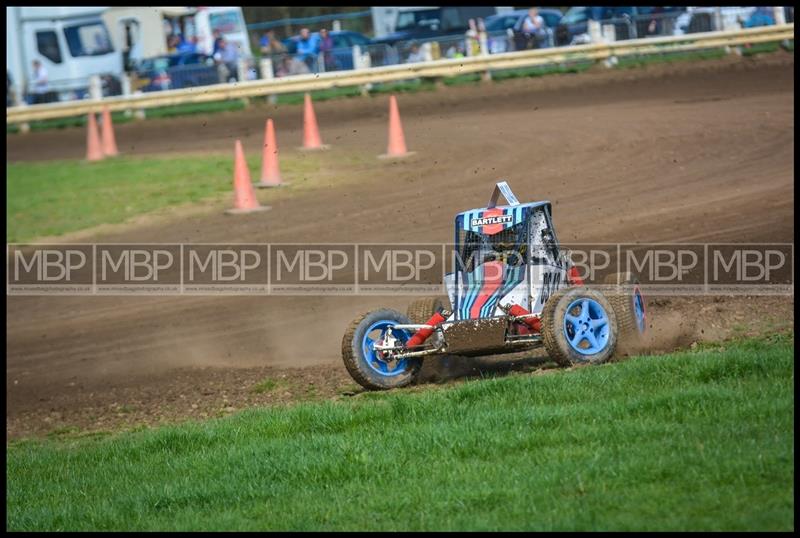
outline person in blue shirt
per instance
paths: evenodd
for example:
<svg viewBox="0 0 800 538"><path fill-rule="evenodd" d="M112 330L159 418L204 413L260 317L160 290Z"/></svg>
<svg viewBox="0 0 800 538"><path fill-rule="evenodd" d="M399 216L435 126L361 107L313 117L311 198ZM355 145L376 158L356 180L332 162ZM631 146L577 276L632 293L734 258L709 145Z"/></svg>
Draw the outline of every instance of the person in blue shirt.
<svg viewBox="0 0 800 538"><path fill-rule="evenodd" d="M259 40L259 44L260 50L263 56L266 56L271 53L270 41L270 37L268 33L264 32Z"/></svg>
<svg viewBox="0 0 800 538"><path fill-rule="evenodd" d="M306 63L312 72L317 72L316 64L317 62L317 57L320 51L319 35L310 34L310 30L307 28L301 28L300 37L297 44L297 52L298 58Z"/></svg>
<svg viewBox="0 0 800 538"><path fill-rule="evenodd" d="M757 8L743 25L745 28L749 28L761 26L767 26L776 24L772 7L762 7Z"/></svg>
<svg viewBox="0 0 800 538"><path fill-rule="evenodd" d="M190 54L196 52L196 46L193 40L188 40L181 36L180 41L177 47L177 54Z"/></svg>

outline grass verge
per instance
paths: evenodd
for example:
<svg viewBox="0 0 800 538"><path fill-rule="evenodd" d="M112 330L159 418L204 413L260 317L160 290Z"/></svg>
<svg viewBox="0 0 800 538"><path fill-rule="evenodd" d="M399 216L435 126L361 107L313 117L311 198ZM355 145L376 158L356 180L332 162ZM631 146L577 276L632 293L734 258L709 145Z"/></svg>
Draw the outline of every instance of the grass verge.
<svg viewBox="0 0 800 538"><path fill-rule="evenodd" d="M46 236L60 235L98 225L123 222L135 216L170 206L195 202L232 191L233 155L198 155L182 157L120 157L93 163L78 161L60 161L7 163L7 242L23 242ZM319 159L281 156L281 165L284 176L293 178L293 188L297 188L320 167ZM260 158L249 160L251 177L258 178Z"/></svg>
<svg viewBox="0 0 800 538"><path fill-rule="evenodd" d="M7 445L7 530L130 530L134 529L235 530L793 530L793 500L793 335L776 336L701 346L695 350L537 376L528 375L470 381L455 387L364 394L350 399L246 411L223 419L89 439L21 441Z"/></svg>

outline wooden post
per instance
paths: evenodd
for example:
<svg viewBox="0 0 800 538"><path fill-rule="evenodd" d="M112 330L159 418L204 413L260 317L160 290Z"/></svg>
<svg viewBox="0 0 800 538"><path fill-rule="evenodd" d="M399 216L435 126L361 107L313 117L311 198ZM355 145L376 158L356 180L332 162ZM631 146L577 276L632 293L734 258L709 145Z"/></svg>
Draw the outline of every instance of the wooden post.
<svg viewBox="0 0 800 538"><path fill-rule="evenodd" d="M103 97L102 92L102 83L100 77L97 75L93 75L89 77L89 92L91 100L102 100Z"/></svg>
<svg viewBox="0 0 800 538"><path fill-rule="evenodd" d="M599 21L593 20L588 20L588 32L590 36L591 43L595 44L601 42L602 40L601 26Z"/></svg>
<svg viewBox="0 0 800 538"><path fill-rule="evenodd" d="M270 80L274 79L274 73L272 59L270 58L265 58L261 57L259 64L259 69L262 80ZM273 104L277 103L277 96L274 94L268 94L267 99L268 103Z"/></svg>
<svg viewBox="0 0 800 538"><path fill-rule="evenodd" d="M614 24L607 24L602 26L602 33L604 41L608 43L614 42L616 41L615 28Z"/></svg>
<svg viewBox="0 0 800 538"><path fill-rule="evenodd" d="M239 83L247 81L248 69L248 64L246 60L241 57L237 62L237 74Z"/></svg>
<svg viewBox="0 0 800 538"><path fill-rule="evenodd" d="M127 98L131 95L131 82L130 77L127 73L123 73L121 77L121 83L122 95ZM126 108L124 111L124 117L132 117L134 111L130 108Z"/></svg>
<svg viewBox="0 0 800 538"><path fill-rule="evenodd" d="M774 18L776 25L781 25L786 24L785 11L783 6L775 6L773 8Z"/></svg>
<svg viewBox="0 0 800 538"><path fill-rule="evenodd" d="M421 48L423 53L424 61L428 62L433 60L433 54L431 42L427 42L423 44Z"/></svg>
<svg viewBox="0 0 800 538"><path fill-rule="evenodd" d="M134 118L138 120L143 120L146 118L146 114L145 109L141 108L139 108L134 110ZM139 90L135 92L134 91L134 95L142 95L143 91Z"/></svg>

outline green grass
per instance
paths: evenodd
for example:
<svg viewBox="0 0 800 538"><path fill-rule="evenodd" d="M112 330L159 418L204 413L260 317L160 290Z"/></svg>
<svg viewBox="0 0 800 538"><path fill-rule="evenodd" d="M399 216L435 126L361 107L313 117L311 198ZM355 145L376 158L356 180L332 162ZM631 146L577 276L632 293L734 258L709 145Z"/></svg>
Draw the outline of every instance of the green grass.
<svg viewBox="0 0 800 538"><path fill-rule="evenodd" d="M619 363L536 376L524 375L472 381L444 388L363 394L355 398L246 411L223 419L100 437L15 442L7 445L7 530L458 530L794 530L793 344L791 334L764 339L732 342L664 356L642 357Z"/></svg>
<svg viewBox="0 0 800 538"><path fill-rule="evenodd" d="M215 102L203 103L194 103L146 109L146 118L166 118L185 115L204 114L241 110L246 107L241 99ZM85 127L87 120L85 115L83 116L34 121L29 124L32 131L39 131L53 129L61 129L71 127ZM112 120L115 125L134 121L133 116L127 116L124 111L112 112ZM7 125L7 133L17 133L20 129L15 125Z"/></svg>
<svg viewBox="0 0 800 538"><path fill-rule="evenodd" d="M143 158L121 157L93 163L78 161L62 161L7 163L7 242L23 242L46 236L59 235L102 224L123 222L135 216L170 206L195 202L232 191L233 160L232 155L204 155L181 157L153 157ZM281 157L282 172L287 176L299 177L318 170L319 160ZM251 155L248 161L252 177L257 178L261 159Z"/></svg>
<svg viewBox="0 0 800 538"><path fill-rule="evenodd" d="M492 73L492 80L497 82L510 79L526 77L536 77L557 74L564 74L579 73L588 69L595 65L592 61L584 62L574 62L569 64L559 65L540 66L496 71Z"/></svg>
<svg viewBox="0 0 800 538"><path fill-rule="evenodd" d="M742 47L741 50L743 56L752 56L760 54L777 52L782 47L781 43L775 42L768 42L766 43L762 43L754 44L749 47ZM789 40L785 49L788 52L793 53L794 44L794 40Z"/></svg>
<svg viewBox="0 0 800 538"><path fill-rule="evenodd" d="M648 65L653 65L663 63L673 63L679 61L698 61L724 58L728 54L721 48L712 49L697 51L677 52L639 56L633 55L619 58L616 68L621 69L636 68Z"/></svg>

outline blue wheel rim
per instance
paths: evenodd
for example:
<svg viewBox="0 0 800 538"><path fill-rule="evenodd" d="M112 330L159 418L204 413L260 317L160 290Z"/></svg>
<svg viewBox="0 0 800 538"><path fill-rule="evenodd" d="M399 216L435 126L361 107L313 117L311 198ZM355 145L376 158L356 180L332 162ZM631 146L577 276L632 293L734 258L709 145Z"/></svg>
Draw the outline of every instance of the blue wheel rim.
<svg viewBox="0 0 800 538"><path fill-rule="evenodd" d="M640 333L644 333L646 329L646 318L644 300L638 287L634 289L633 301L635 317L637 325L637 328Z"/></svg>
<svg viewBox="0 0 800 538"><path fill-rule="evenodd" d="M381 375L387 377L392 377L403 374L408 369L409 363L409 359L401 359L397 360L391 365L385 360L380 355L374 348L375 343L383 339L386 335L388 328L392 327L398 323L397 321L382 320L374 323L365 331L362 340L362 351L364 359L367 364L372 370ZM392 333L395 338L404 343L410 338L410 334L404 330L393 329Z"/></svg>
<svg viewBox="0 0 800 538"><path fill-rule="evenodd" d="M604 308L595 300L588 298L579 298L570 303L566 311L564 319L564 333L571 348L582 355L594 355L604 350L610 341L610 328L608 316Z"/></svg>

